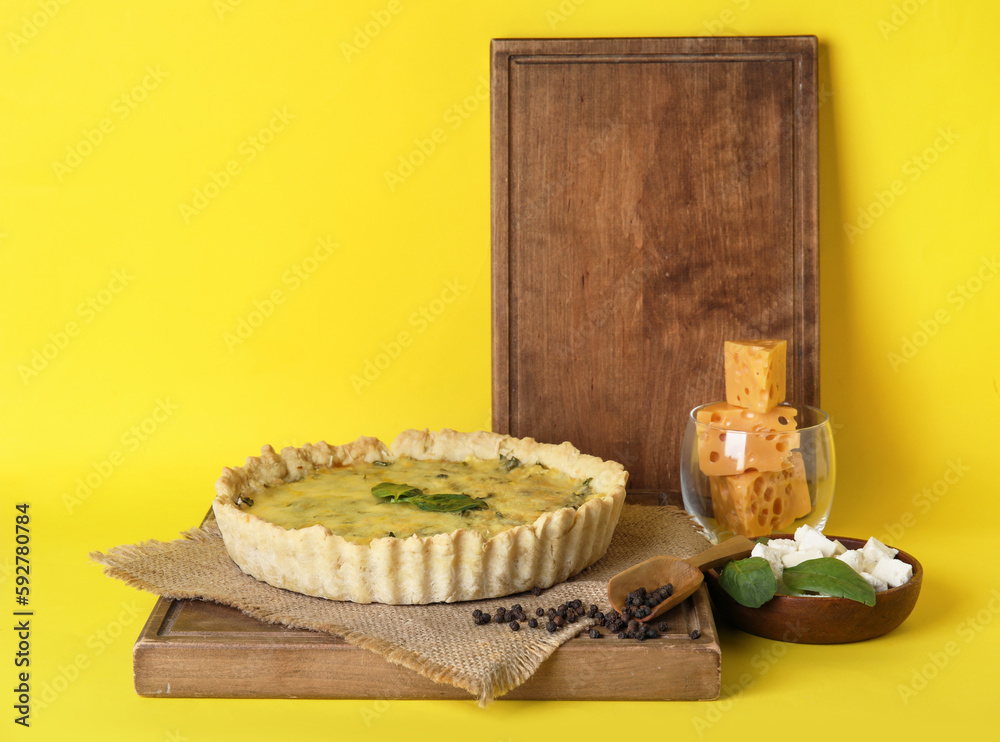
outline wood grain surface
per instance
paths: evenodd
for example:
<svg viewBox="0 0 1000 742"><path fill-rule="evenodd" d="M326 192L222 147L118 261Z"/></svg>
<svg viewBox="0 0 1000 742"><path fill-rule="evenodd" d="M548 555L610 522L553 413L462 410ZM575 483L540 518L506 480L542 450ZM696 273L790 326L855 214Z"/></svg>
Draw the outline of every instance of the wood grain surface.
<svg viewBox="0 0 1000 742"><path fill-rule="evenodd" d="M724 398L722 351L724 339L767 337L788 339L788 398L793 404L819 403L816 154L816 38L494 40L492 48L493 348L494 430L549 442L572 441L580 450L624 463L635 487L679 490L679 453L687 413L696 405Z"/></svg>
<svg viewBox="0 0 1000 742"><path fill-rule="evenodd" d="M133 649L134 686L139 695L159 697L419 699L472 699L465 690L434 682L410 670L390 663L372 652L355 647L336 635L292 629L260 622L231 607L200 601L174 601L158 599ZM608 636L596 641L585 636L571 639L546 660L528 681L502 698L506 699L649 700L700 700L718 697L721 686L721 650L705 587L663 618L670 628L660 638L640 643ZM665 494L629 493L630 502L659 506L672 502ZM693 641L688 635L697 628L701 636Z"/></svg>

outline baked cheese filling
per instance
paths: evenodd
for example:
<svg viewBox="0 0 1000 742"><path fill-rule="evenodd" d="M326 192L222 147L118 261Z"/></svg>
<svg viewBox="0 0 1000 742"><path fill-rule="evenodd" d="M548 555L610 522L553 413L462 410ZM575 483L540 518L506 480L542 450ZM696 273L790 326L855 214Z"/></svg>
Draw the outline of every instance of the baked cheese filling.
<svg viewBox="0 0 1000 742"><path fill-rule="evenodd" d="M488 539L508 529L533 523L540 515L567 507L577 508L598 494L592 492L588 482L542 466L522 464L515 458L501 458L492 461L475 459L460 462L428 461L402 457L391 462L361 463L318 470L298 481L265 488L239 500L240 509L287 529L300 529L319 524L352 543L364 543L383 537L429 536L464 529L476 531ZM411 500L404 494L394 502L387 491L418 495ZM455 513L440 511L452 507L468 508ZM433 495L466 496L447 498Z"/></svg>

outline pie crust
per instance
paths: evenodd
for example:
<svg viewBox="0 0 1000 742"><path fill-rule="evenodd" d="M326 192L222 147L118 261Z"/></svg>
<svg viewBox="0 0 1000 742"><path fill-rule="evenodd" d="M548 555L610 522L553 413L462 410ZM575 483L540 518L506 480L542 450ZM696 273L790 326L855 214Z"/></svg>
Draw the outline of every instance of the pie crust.
<svg viewBox="0 0 1000 742"><path fill-rule="evenodd" d="M581 453L568 442L556 446L484 431L466 433L446 429L439 431L404 430L389 448L376 438L364 437L346 445L308 444L300 448L286 447L278 455L269 445L239 468L225 468L217 484L213 509L229 555L244 572L271 585L312 596L363 603L420 604L493 598L562 582L597 561L606 552L624 502L628 474L620 464ZM297 481L312 472L359 462L392 461L397 457L455 462L471 459L496 460L500 455L558 470L574 478L589 479L593 496L577 508L566 507L540 515L532 524L516 526L488 538L468 528L427 536L375 538L366 543L350 542L320 524L293 530L276 525L238 507L239 498L282 483Z"/></svg>

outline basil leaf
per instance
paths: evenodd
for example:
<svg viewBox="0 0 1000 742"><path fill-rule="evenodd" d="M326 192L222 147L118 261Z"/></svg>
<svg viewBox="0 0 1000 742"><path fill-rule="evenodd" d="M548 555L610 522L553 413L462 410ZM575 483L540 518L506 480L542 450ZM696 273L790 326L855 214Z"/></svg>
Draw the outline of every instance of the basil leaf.
<svg viewBox="0 0 1000 742"><path fill-rule="evenodd" d="M777 588L777 582L767 560L761 557L751 557L746 559L729 561L720 575L719 583L728 594L741 605L753 608L759 607L771 599L774 595Z"/></svg>
<svg viewBox="0 0 1000 742"><path fill-rule="evenodd" d="M520 460L512 456L508 458L501 454L500 457L500 469L505 472L509 472L516 468L520 467L523 464Z"/></svg>
<svg viewBox="0 0 1000 742"><path fill-rule="evenodd" d="M414 496L423 494L423 491L410 485L387 482L382 482L371 487L372 495L382 499L389 499L393 502L398 502L401 500L407 500Z"/></svg>
<svg viewBox="0 0 1000 742"><path fill-rule="evenodd" d="M420 494L408 498L407 502L414 504L421 510L437 512L460 512L475 509L483 509L487 507L486 503L482 500L474 498L464 494L436 494L430 495Z"/></svg>
<svg viewBox="0 0 1000 742"><path fill-rule="evenodd" d="M832 557L824 557L805 561L793 567L783 569L783 582L789 590L800 594L804 591L814 592L826 596L847 598L871 606L875 605L876 595L873 587L848 565L840 560Z"/></svg>
<svg viewBox="0 0 1000 742"><path fill-rule="evenodd" d="M425 511L442 512L460 512L468 510L488 508L484 500L473 498L464 494L425 494L421 489L405 484L389 482L383 482L373 486L371 490L373 495L381 499L394 503L410 503Z"/></svg>

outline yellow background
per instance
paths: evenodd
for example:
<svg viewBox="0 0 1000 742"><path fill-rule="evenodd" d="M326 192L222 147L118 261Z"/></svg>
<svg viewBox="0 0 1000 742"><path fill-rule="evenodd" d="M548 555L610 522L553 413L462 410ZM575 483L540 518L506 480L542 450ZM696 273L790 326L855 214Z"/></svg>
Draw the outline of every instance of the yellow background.
<svg viewBox="0 0 1000 742"><path fill-rule="evenodd" d="M32 533L33 683L52 684L82 653L87 663L25 731L13 725L13 692L0 698L2 737L163 740L380 738L429 739L458 736L500 741L554 734L664 734L684 738L793 733L826 740L846 730L874 738L923 738L984 722L994 700L1000 579L996 572L995 422L1000 411L997 169L1000 164L1000 62L995 41L1000 7L987 0L863 0L805 3L795 0L722 0L652 3L647 0L315 2L7 0L0 11L0 439L3 473L0 606L13 611L13 503L29 501ZM405 426L484 428L490 423L489 118L484 86L491 37L763 35L806 34L820 37L822 400L837 425L840 478L829 532L886 539L921 558L927 574L918 609L899 630L879 641L840 647L781 645L723 628L724 699L700 704L499 703L484 712L471 702L152 700L136 697L131 686L131 646L154 599L103 577L86 553L147 538L172 539L206 512L221 465L239 463L266 441L277 446L371 434L390 438ZM13 631L0 639L0 688L15 683Z"/></svg>

